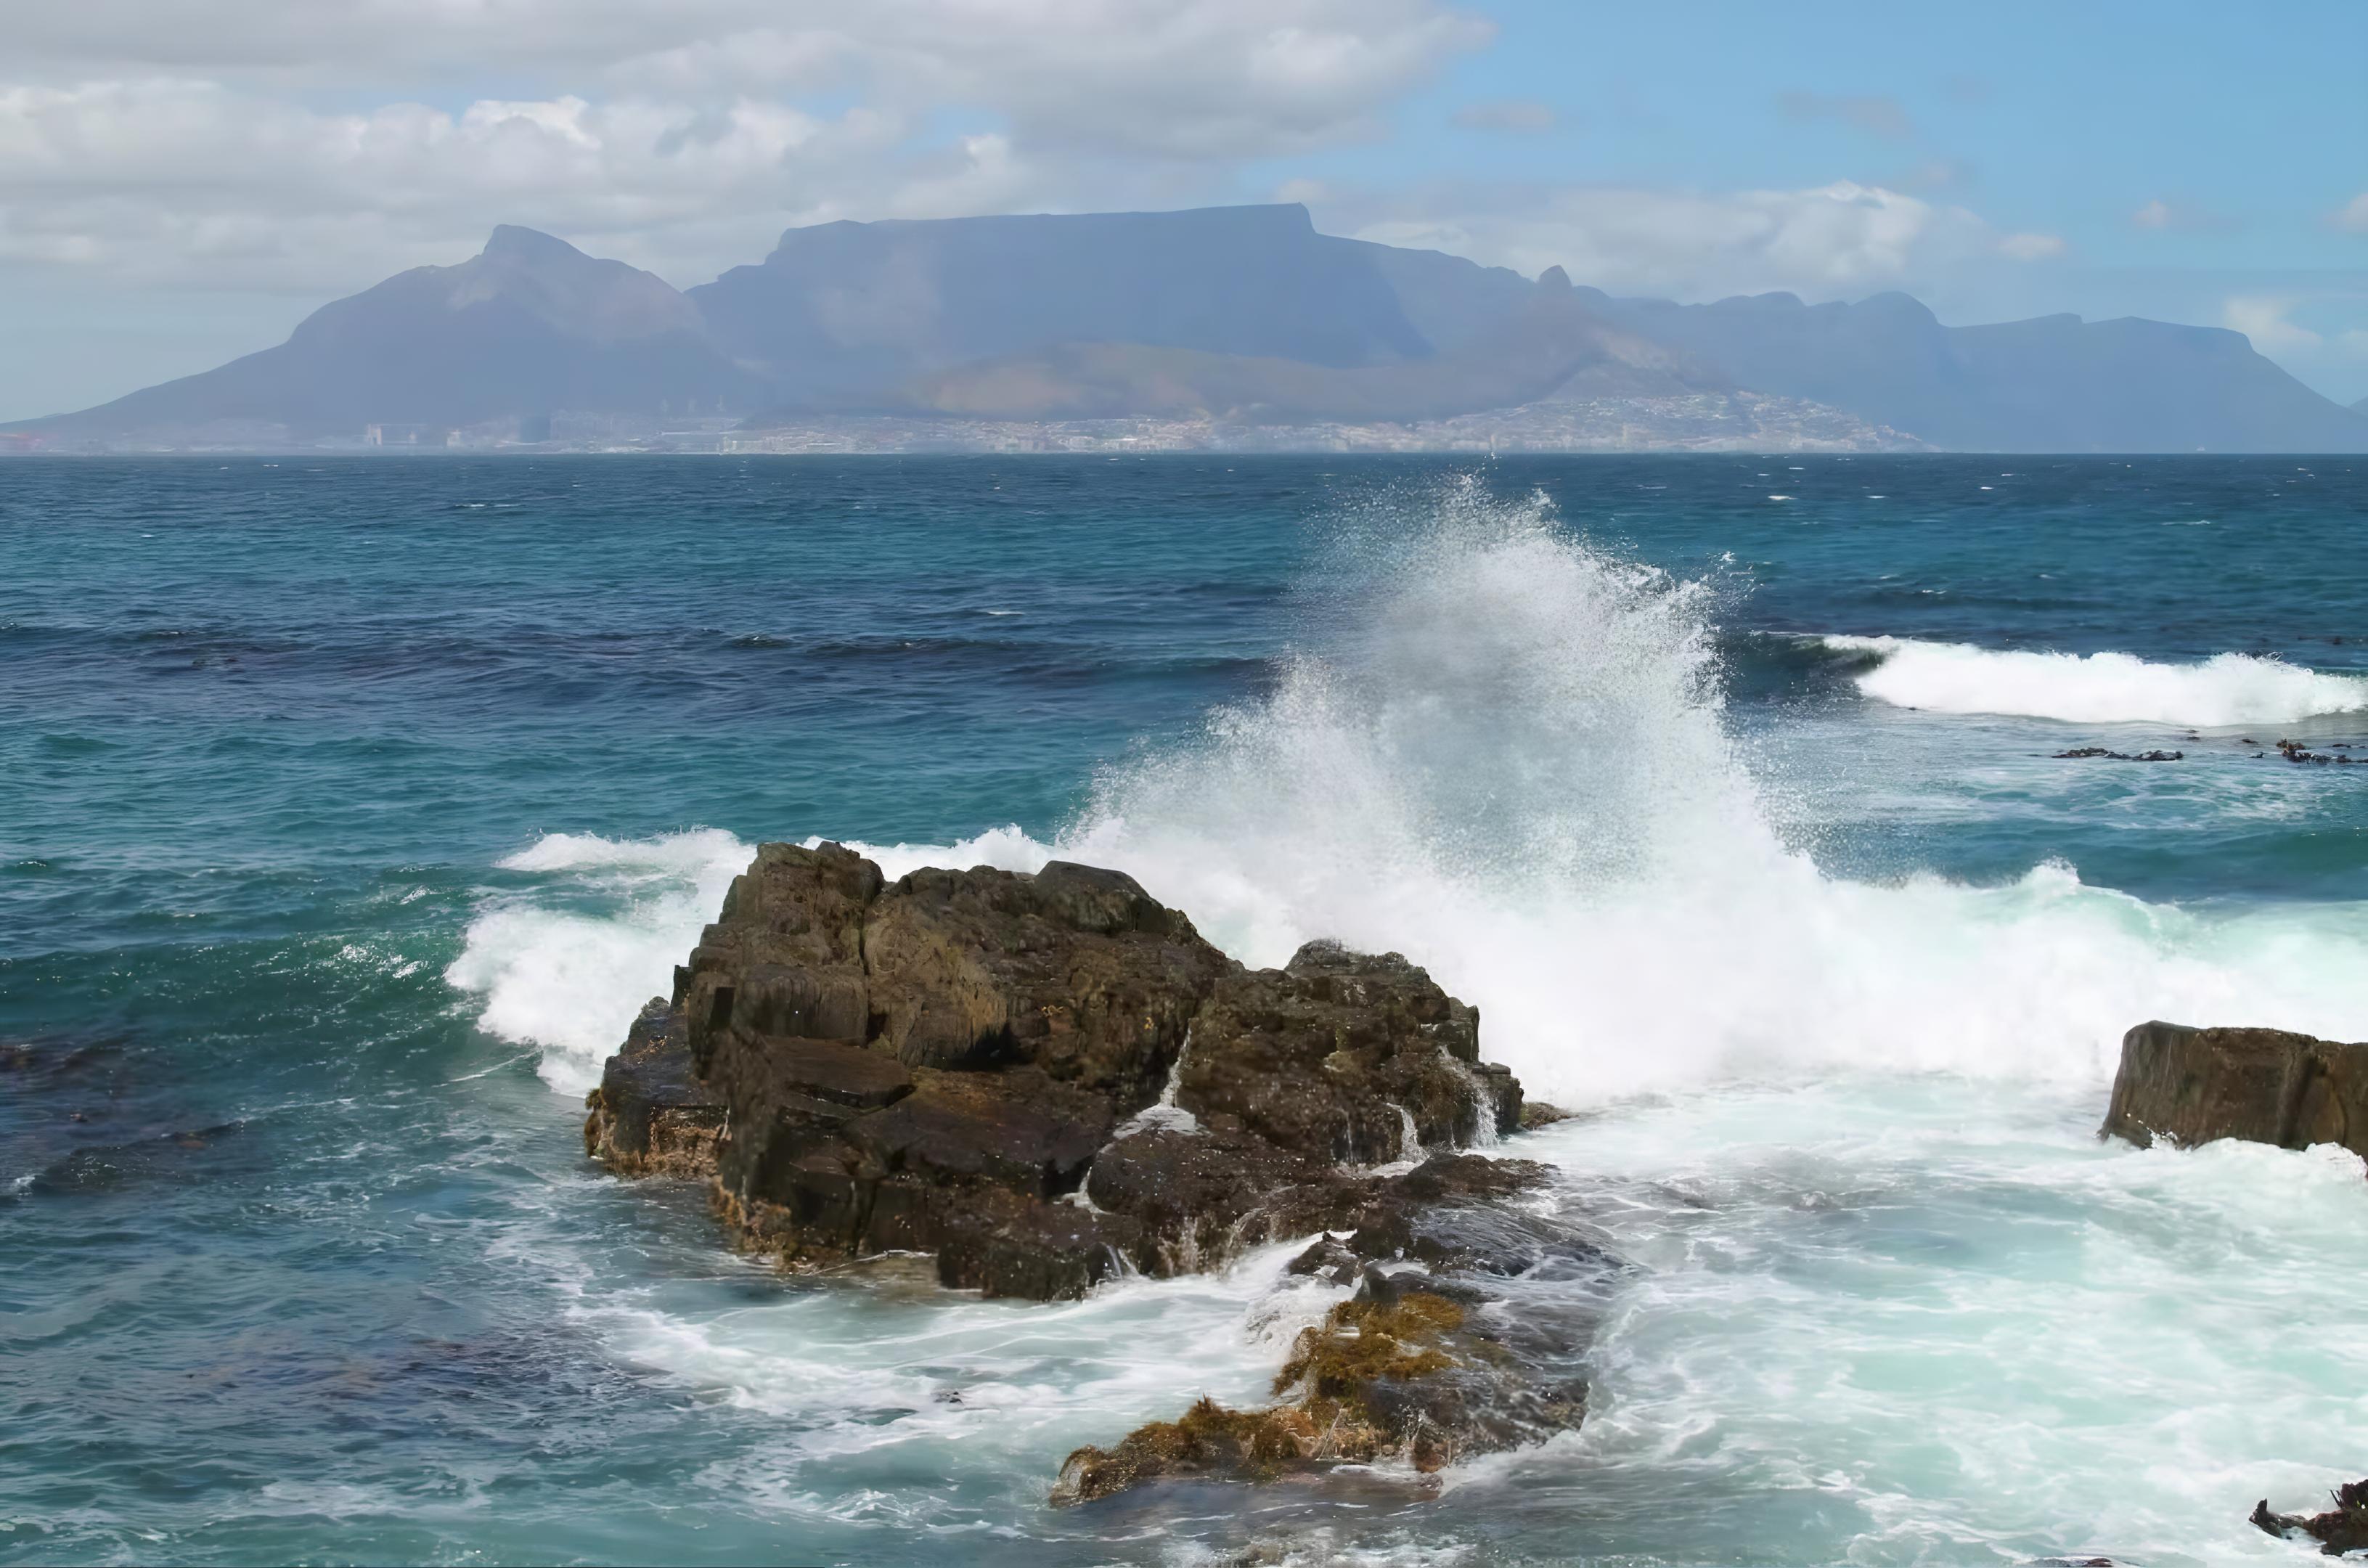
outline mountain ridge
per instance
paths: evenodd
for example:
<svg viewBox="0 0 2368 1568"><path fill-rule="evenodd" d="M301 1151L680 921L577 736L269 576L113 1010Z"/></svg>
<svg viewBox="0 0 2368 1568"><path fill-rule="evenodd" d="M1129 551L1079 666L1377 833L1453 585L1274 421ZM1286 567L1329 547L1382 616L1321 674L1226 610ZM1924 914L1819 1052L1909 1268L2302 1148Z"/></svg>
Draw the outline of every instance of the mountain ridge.
<svg viewBox="0 0 2368 1568"><path fill-rule="evenodd" d="M850 414L1012 421L1186 417L1289 426L1327 421L1407 425L1558 400L1635 400L1748 392L1828 409L1947 449L2039 451L2368 451L2368 404L2347 410L2304 386L2232 332L2125 318L2092 323L2070 315L1952 328L1904 292L1814 305L1784 293L1684 304L1573 287L1559 267L1535 279L1448 255L1322 234L1303 205L1278 204L1178 210L837 222L788 229L767 257L686 290L530 228L498 225L478 255L455 266L416 267L313 312L282 345L79 412L7 426L46 439L177 438L268 428L294 439L354 439L372 426L533 427L559 412L647 419L685 414L791 421Z"/></svg>

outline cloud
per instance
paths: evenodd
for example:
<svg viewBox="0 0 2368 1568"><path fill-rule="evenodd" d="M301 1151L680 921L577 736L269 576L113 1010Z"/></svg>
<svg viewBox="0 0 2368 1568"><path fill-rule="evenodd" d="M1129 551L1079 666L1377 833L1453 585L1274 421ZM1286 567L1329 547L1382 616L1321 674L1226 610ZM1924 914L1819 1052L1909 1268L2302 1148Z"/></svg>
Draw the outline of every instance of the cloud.
<svg viewBox="0 0 2368 1568"><path fill-rule="evenodd" d="M1343 197L1321 215L1369 240L1443 249L1531 274L1561 264L1575 279L1613 291L1698 300L1738 292L1787 290L1824 300L1903 287L1994 257L2008 242L1974 212L1882 187L1840 182L1805 189L1702 193L1614 187L1504 187L1484 194L1467 187L1362 199ZM2050 236L2009 236L2015 241L2051 241Z"/></svg>
<svg viewBox="0 0 2368 1568"><path fill-rule="evenodd" d="M1519 134L1538 134L1553 129L1556 123L1556 112L1549 106L1533 100L1486 100L1466 105L1455 111L1452 122L1459 127Z"/></svg>
<svg viewBox="0 0 2368 1568"><path fill-rule="evenodd" d="M2224 305L2224 324L2247 336L2257 350L2266 355L2308 353L2323 347L2325 341L2318 333L2287 320L2287 315L2303 301L2292 295L2258 295L2232 297Z"/></svg>
<svg viewBox="0 0 2368 1568"><path fill-rule="evenodd" d="M1839 121L1887 140L1907 140L1914 134L1915 127L1906 109L1896 98L1878 95L1826 95L1796 90L1778 95L1777 108L1783 117L1799 124L1827 120Z"/></svg>
<svg viewBox="0 0 2368 1568"><path fill-rule="evenodd" d="M2368 192L2362 192L2330 216L2330 222L2335 227L2348 232L2368 233Z"/></svg>
<svg viewBox="0 0 2368 1568"><path fill-rule="evenodd" d="M825 6L808 0L84 0L11 17L11 56L0 69L0 260L148 282L340 292L416 262L457 260L497 222L528 222L689 283L763 253L785 225L837 219L1190 203L1224 198L1239 165L1379 137L1388 110L1456 52L1486 43L1492 29L1439 0L878 0ZM423 85L454 74L528 88L458 103L367 85L416 76Z"/></svg>
<svg viewBox="0 0 2368 1568"><path fill-rule="evenodd" d="M2196 233L2213 233L2233 232L2237 226L2234 222L2187 202L2157 198L2148 201L2131 213L2129 221L2134 227L2149 231Z"/></svg>
<svg viewBox="0 0 2368 1568"><path fill-rule="evenodd" d="M1999 253L2014 260L2027 262L2059 258L2066 254L2067 247L2064 239L2056 235L2035 233L2015 233L2005 235L1998 240L1997 247Z"/></svg>

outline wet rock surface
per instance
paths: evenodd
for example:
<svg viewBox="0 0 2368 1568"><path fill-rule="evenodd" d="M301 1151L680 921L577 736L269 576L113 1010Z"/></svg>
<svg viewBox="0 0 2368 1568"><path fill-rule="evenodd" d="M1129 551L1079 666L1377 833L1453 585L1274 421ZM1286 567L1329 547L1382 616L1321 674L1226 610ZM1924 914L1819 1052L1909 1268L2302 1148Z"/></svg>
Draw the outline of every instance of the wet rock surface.
<svg viewBox="0 0 2368 1568"><path fill-rule="evenodd" d="M2282 1515L2272 1512L2266 1499L2260 1501L2249 1520L2263 1531L2282 1539L2302 1539L2317 1542L2323 1555L2337 1556L2368 1548L2368 1479L2338 1487L2331 1497L2335 1507L2313 1516Z"/></svg>
<svg viewBox="0 0 2368 1568"><path fill-rule="evenodd" d="M723 1130L725 1113L722 1098L692 1076L680 1018L663 998L652 998L632 1027L625 1043L605 1066L602 1084L586 1096L586 1151L621 1174L699 1176L713 1169L714 1145Z"/></svg>
<svg viewBox="0 0 2368 1568"><path fill-rule="evenodd" d="M2146 1147L2158 1136L2184 1148L2230 1137L2297 1149L2333 1142L2368 1157L2368 1045L2331 1042L2305 1035L2266 1028L2200 1028L2158 1022L2140 1025L2127 1032L2103 1131Z"/></svg>
<svg viewBox="0 0 2368 1568"><path fill-rule="evenodd" d="M942 1284L1041 1301L1078 1296L1114 1274L1177 1275L1217 1267L1252 1245L1317 1235L1292 1269L1348 1294L1295 1345L1269 1409L1244 1413L1204 1403L1068 1463L1057 1496L1084 1502L1162 1475L1255 1479L1330 1465L1395 1460L1420 1471L1577 1426L1586 1399L1577 1363L1591 1333L1599 1298L1571 1280L1610 1281L1620 1267L1572 1227L1523 1207L1549 1174L1534 1163L1458 1152L1523 1126L1522 1090L1508 1070L1480 1060L1478 1015L1404 959L1312 942L1281 970L1245 969L1121 873L1055 862L1032 877L986 869L917 871L893 883L852 850L763 845L664 997L648 1005L590 1098L586 1147L617 1172L705 1178L737 1243L809 1266L896 1251L931 1255Z"/></svg>

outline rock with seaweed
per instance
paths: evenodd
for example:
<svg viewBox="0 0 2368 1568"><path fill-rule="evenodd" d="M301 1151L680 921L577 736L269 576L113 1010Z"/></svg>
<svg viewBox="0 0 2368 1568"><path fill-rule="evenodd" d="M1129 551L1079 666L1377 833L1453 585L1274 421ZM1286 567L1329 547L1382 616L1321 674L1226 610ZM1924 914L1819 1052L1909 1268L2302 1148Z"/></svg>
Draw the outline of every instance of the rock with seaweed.
<svg viewBox="0 0 2368 1568"><path fill-rule="evenodd" d="M1622 1267L1570 1224L1505 1200L1544 1186L1547 1171L1528 1162L1452 1155L1432 1158L1376 1191L1354 1230L1323 1234L1291 1263L1291 1272L1354 1290L1301 1334L1271 1386L1277 1403L1260 1410L1232 1410L1204 1397L1176 1419L1141 1426L1110 1448L1084 1447L1068 1456L1053 1494L1055 1504L1092 1503L1152 1481L1189 1479L1253 1483L1347 1464L1390 1464L1428 1475L1463 1457L1517 1447L1578 1426L1587 1408L1582 1357Z"/></svg>

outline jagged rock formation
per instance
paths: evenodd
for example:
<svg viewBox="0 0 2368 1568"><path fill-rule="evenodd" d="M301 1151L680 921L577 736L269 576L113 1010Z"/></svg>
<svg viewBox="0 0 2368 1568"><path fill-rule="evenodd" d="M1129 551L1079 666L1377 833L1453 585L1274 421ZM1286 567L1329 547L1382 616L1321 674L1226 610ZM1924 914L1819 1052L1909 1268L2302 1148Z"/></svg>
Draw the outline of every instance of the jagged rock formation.
<svg viewBox="0 0 2368 1568"><path fill-rule="evenodd" d="M2197 1028L2158 1022L2139 1025L2128 1032L2102 1132L2147 1146L2159 1135L2183 1147L2235 1137L2297 1149L2331 1142L2368 1157L2368 1044L2333 1043L2305 1035L2266 1028Z"/></svg>
<svg viewBox="0 0 2368 1568"><path fill-rule="evenodd" d="M944 1284L1040 1300L1076 1295L1118 1271L1168 1275L1212 1267L1251 1244L1316 1235L1291 1269L1351 1292L1300 1338L1264 1411L1232 1411L1209 1402L1066 1461L1053 1498L1084 1503L1162 1476L1256 1480L1340 1463L1399 1458L1421 1471L1577 1426L1586 1408L1580 1358L1617 1264L1568 1224L1507 1201L1544 1184L1544 1166L1451 1151L1519 1130L1526 1108L1511 1074L1479 1059L1478 1015L1404 959L1311 943L1281 970L1245 969L1121 873L1056 862L1032 877L991 869L918 871L893 882L852 850L764 845L677 976L673 995L650 1002L589 1099L586 1149L621 1174L706 1176L738 1242L807 1265L893 1251L933 1253Z"/></svg>
<svg viewBox="0 0 2368 1568"><path fill-rule="evenodd" d="M1508 1071L1478 1061L1477 1015L1403 960L1310 944L1283 970L1250 971L1232 961L1123 874L1056 862L1033 877L989 869L917 871L894 883L847 848L767 845L732 890L666 999L652 1002L591 1099L586 1147L619 1171L712 1175L720 1209L741 1244L802 1262L831 1262L890 1250L934 1253L945 1283L1032 1298L1073 1296L1123 1267L1161 1275L1208 1267L1247 1244L1357 1221L1390 1189L1369 1169L1499 1135L1519 1126L1521 1091Z"/></svg>

